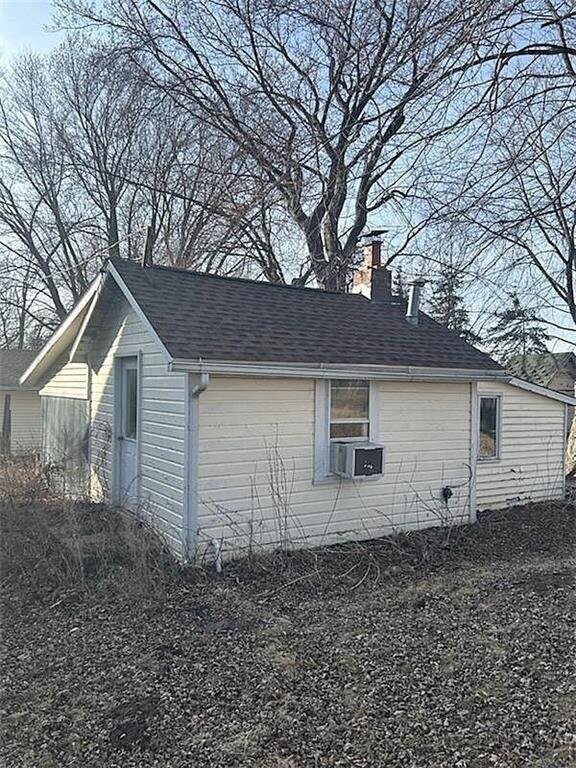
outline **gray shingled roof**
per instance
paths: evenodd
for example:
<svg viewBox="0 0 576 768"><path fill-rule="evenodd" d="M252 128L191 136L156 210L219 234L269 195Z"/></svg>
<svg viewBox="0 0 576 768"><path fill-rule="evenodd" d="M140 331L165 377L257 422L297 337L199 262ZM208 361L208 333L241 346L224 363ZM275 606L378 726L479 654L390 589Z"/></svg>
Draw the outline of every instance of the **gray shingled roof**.
<svg viewBox="0 0 576 768"><path fill-rule="evenodd" d="M28 367L38 353L31 350L22 350L0 349L0 388L18 388L20 377Z"/></svg>
<svg viewBox="0 0 576 768"><path fill-rule="evenodd" d="M510 373L517 377L545 387L551 383L556 374L565 371L576 378L576 357L573 352L553 353L547 353L516 355L510 360L507 367Z"/></svg>
<svg viewBox="0 0 576 768"><path fill-rule="evenodd" d="M134 262L114 259L113 264L173 358L258 362L357 364L500 370L500 366L487 355L466 343L457 335L423 314L417 327L406 321L404 306L391 306L368 300L361 296L222 277L163 267L142 267Z"/></svg>

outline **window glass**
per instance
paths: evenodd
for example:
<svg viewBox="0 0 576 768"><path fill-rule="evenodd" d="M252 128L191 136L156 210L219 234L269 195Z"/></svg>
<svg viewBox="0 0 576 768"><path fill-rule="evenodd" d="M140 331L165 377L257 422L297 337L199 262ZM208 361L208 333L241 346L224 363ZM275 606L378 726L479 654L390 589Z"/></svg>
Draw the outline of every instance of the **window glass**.
<svg viewBox="0 0 576 768"><path fill-rule="evenodd" d="M494 458L498 456L499 450L498 440L499 402L499 398L495 397L480 397L480 425L479 458Z"/></svg>
<svg viewBox="0 0 576 768"><path fill-rule="evenodd" d="M127 438L136 439L137 421L137 370L134 368L126 368L125 373L125 413L124 436Z"/></svg>
<svg viewBox="0 0 576 768"><path fill-rule="evenodd" d="M369 435L369 382L360 380L333 380L330 384L330 439L344 440L349 439L368 439Z"/></svg>
<svg viewBox="0 0 576 768"><path fill-rule="evenodd" d="M363 438L368 438L368 423L331 423L330 428L330 439Z"/></svg>

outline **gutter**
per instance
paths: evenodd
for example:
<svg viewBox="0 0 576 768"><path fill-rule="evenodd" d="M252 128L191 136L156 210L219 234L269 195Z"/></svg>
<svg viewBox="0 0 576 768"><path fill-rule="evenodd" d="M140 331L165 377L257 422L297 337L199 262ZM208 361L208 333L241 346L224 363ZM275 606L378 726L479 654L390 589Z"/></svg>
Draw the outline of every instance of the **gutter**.
<svg viewBox="0 0 576 768"><path fill-rule="evenodd" d="M206 374L221 374L243 376L320 378L365 378L377 380L438 381L479 381L494 380L509 382L513 377L505 371L497 369L476 369L436 368L408 366L362 365L347 365L327 363L311 363L313 364L233 362L222 360L201 360L173 359L168 366L170 371Z"/></svg>
<svg viewBox="0 0 576 768"><path fill-rule="evenodd" d="M210 378L208 373L201 373L197 382L193 383L192 376L186 375L186 433L185 440L186 468L183 513L184 535L184 558L187 562L192 558L197 525L198 488L199 418L199 397L208 387Z"/></svg>

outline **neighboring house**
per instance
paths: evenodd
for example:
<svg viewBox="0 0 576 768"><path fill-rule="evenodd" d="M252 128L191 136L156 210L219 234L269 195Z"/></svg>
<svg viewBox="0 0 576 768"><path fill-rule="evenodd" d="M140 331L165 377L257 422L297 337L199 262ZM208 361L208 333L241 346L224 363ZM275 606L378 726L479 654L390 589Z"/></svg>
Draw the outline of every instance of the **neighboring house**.
<svg viewBox="0 0 576 768"><path fill-rule="evenodd" d="M41 438L41 423L40 400L36 386L22 386L19 382L20 377L36 356L37 352L25 350L0 349L0 453L9 453L16 454L39 449Z"/></svg>
<svg viewBox="0 0 576 768"><path fill-rule="evenodd" d="M223 549L226 554L254 551L263 546L301 547L374 537L397 531L474 520L478 509L505 506L522 500L556 498L563 496L564 423L570 398L511 378L496 362L417 310L419 285L412 286L409 305L390 294L388 276L372 254L373 268L364 272L376 288L372 297L261 283L112 260L26 372L22 381L40 388L46 416L46 457L62 443L56 423L70 425L68 446L77 445L77 469L83 462L82 442L89 427L85 466L91 495L127 505L151 516L177 555L183 557Z"/></svg>
<svg viewBox="0 0 576 768"><path fill-rule="evenodd" d="M547 352L537 354L515 355L510 361L507 367L510 373L517 377L573 397L576 380L576 355L572 352L557 353Z"/></svg>
<svg viewBox="0 0 576 768"><path fill-rule="evenodd" d="M507 367L510 373L519 378L564 394L570 396L574 396L576 389L576 355L572 352L554 353L548 352L539 354L516 355L510 361ZM574 414L574 407L569 408L568 423L571 424Z"/></svg>

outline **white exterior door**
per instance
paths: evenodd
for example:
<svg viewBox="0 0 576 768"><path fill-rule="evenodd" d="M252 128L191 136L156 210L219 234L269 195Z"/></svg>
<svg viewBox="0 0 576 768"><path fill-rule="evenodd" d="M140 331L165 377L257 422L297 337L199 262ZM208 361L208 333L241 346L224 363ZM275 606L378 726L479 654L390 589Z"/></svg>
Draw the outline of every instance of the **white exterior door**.
<svg viewBox="0 0 576 768"><path fill-rule="evenodd" d="M139 396L138 361L136 357L127 357L118 359L118 369L116 394L117 400L118 425L117 434L117 489L118 503L130 505L137 502L138 492L138 452Z"/></svg>

